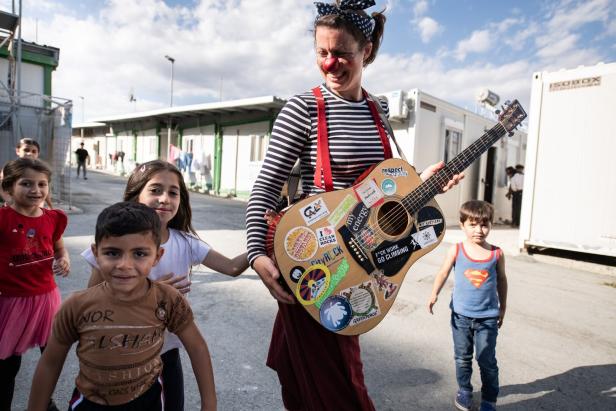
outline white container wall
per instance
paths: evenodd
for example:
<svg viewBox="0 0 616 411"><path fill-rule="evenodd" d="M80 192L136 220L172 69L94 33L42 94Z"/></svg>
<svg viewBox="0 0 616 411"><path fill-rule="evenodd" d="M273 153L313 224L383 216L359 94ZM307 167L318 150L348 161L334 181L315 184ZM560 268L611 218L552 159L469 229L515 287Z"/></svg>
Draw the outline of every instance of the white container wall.
<svg viewBox="0 0 616 411"><path fill-rule="evenodd" d="M545 247L616 257L616 162L613 157L616 150L616 131L613 123L616 112L616 63L612 63L555 72L534 73L532 83L529 134L519 244L521 248L532 246Z"/></svg>

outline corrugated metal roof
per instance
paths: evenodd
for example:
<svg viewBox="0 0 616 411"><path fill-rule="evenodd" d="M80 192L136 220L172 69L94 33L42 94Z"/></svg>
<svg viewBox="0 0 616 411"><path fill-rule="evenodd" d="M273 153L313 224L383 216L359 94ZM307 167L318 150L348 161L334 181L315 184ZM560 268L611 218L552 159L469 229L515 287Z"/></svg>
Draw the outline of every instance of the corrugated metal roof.
<svg viewBox="0 0 616 411"><path fill-rule="evenodd" d="M181 106L113 116L97 118L85 124L124 122L132 120L147 119L157 119L162 120L177 119L197 116L203 114L230 114L254 112L267 112L273 109L280 109L285 104L286 100L273 96L267 96L265 97L260 97L201 104ZM78 127L75 124L73 128Z"/></svg>

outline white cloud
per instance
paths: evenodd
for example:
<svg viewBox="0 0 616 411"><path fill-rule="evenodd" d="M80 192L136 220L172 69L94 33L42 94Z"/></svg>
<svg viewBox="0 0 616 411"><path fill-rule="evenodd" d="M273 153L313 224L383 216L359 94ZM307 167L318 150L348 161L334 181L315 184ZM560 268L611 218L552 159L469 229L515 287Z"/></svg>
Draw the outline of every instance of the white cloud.
<svg viewBox="0 0 616 411"><path fill-rule="evenodd" d="M572 34L568 34L548 44L541 48L536 52L537 56L543 59L547 59L556 57L567 53L571 51L575 48L579 36Z"/></svg>
<svg viewBox="0 0 616 411"><path fill-rule="evenodd" d="M433 19L429 17L424 17L419 20L417 25L420 32L420 35L423 43L427 43L431 40L433 36L443 31L442 27L438 22Z"/></svg>
<svg viewBox="0 0 616 411"><path fill-rule="evenodd" d="M417 1L416 1L413 7L413 11L415 16L418 17L422 16L427 12L428 8L428 1L426 0L419 0Z"/></svg>
<svg viewBox="0 0 616 411"><path fill-rule="evenodd" d="M274 94L284 97L307 88L319 80L319 73L314 67L313 41L310 30L314 15L313 6L300 0L279 2L264 0L248 0L224 2L207 0L191 7L172 7L159 0L143 0L129 1L113 0L105 4L98 16L79 17L59 13L39 22L39 42L60 48L60 64L53 76L53 94L78 101L78 96L85 96L86 119L134 110L128 99L129 90L133 88L137 101L137 110L166 107L169 101L170 63L163 57L167 54L175 57L174 102L178 105L217 100L222 77L224 99ZM24 21L24 39L34 39L34 20ZM75 104L75 118L81 119L81 104Z"/></svg>
<svg viewBox="0 0 616 411"><path fill-rule="evenodd" d="M458 60L464 60L467 54L472 53L481 53L486 51L490 48L491 44L491 39L493 35L489 30L479 30L473 32L470 37L459 42L455 53Z"/></svg>
<svg viewBox="0 0 616 411"><path fill-rule="evenodd" d="M558 9L548 23L548 28L552 31L568 31L576 29L585 24L597 21L605 21L609 15L610 7L614 6L611 0L593 0L589 1L583 1L571 8L566 7L562 7Z"/></svg>

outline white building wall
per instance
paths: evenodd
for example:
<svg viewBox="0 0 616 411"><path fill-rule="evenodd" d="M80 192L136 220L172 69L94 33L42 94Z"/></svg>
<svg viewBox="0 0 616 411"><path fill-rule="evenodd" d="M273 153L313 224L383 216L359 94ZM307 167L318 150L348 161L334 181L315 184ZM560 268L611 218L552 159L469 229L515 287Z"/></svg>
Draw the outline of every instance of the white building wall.
<svg viewBox="0 0 616 411"><path fill-rule="evenodd" d="M22 93L44 94L44 70L43 66L22 62L21 69L22 74L21 89ZM8 72L9 64L7 58L0 58L0 81L8 88ZM43 100L39 97L24 97L23 104L38 107L43 106Z"/></svg>
<svg viewBox="0 0 616 411"><path fill-rule="evenodd" d="M150 129L146 130L141 130L137 132L136 163L141 164L153 160L158 159L158 137L156 129Z"/></svg>
<svg viewBox="0 0 616 411"><path fill-rule="evenodd" d="M265 136L269 131L269 121L254 123L244 125L224 127L223 132L222 164L221 175L221 192L250 192L252 183L253 165L251 161L251 153L253 136Z"/></svg>

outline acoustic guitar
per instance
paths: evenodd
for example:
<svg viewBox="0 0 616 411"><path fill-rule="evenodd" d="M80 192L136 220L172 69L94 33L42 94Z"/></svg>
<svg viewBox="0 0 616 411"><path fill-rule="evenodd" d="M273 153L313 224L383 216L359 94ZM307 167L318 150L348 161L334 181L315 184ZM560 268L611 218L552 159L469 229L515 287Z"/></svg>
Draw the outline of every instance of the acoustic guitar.
<svg viewBox="0 0 616 411"><path fill-rule="evenodd" d="M460 173L505 134L511 134L527 115L516 99L504 107L497 124L423 183L412 166L400 159L390 159L380 162L362 181L347 189L334 191L308 197L298 202L274 219L269 245L282 276L299 302L315 320L330 331L346 335L354 335L367 332L378 324L391 308L405 276L415 261L435 248L441 241L445 232L445 219L434 198L454 175Z"/></svg>

